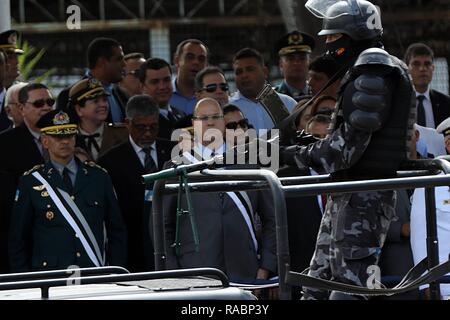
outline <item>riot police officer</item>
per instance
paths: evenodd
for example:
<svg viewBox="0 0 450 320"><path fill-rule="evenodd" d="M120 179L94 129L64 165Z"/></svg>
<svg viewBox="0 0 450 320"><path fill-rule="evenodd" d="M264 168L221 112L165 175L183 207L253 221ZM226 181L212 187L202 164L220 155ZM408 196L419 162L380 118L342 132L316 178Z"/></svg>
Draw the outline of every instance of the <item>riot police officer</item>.
<svg viewBox="0 0 450 320"><path fill-rule="evenodd" d="M324 139L307 146L293 146L282 149L282 156L285 163L311 167L322 173L330 173L332 178L338 181L370 179L394 177L401 162L408 158L410 138L415 117L415 108L413 90L404 64L384 50L381 43L382 29L379 13L373 4L364 0L327 1L321 0L309 0L306 6L312 13L323 19L323 28L318 35L326 36L327 54L347 71L340 88L338 100L329 135ZM329 195L309 273L310 276L366 287L379 258L389 225L395 214L396 191L372 191L347 194L337 194ZM304 299L360 299L335 291L327 292L312 288L304 288Z"/></svg>

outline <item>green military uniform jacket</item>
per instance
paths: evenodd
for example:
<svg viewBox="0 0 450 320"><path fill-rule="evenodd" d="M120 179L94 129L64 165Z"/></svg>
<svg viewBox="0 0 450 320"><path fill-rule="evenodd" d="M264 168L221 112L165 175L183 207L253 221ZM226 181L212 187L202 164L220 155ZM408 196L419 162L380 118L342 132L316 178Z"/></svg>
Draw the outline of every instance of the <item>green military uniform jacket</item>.
<svg viewBox="0 0 450 320"><path fill-rule="evenodd" d="M81 267L94 267L80 240L54 203L42 183L33 176L33 172L38 171L54 189L58 188L67 191L61 176L49 161L47 164L38 166L27 172L20 179L11 220L9 243L9 257L11 272L22 272L42 270L63 269L73 265ZM84 216L92 231L101 250L105 247L104 229L106 229L106 264L118 266L126 266L126 231L110 178L106 171L93 163L88 162L82 163L77 160L78 169L72 194L72 198Z"/></svg>

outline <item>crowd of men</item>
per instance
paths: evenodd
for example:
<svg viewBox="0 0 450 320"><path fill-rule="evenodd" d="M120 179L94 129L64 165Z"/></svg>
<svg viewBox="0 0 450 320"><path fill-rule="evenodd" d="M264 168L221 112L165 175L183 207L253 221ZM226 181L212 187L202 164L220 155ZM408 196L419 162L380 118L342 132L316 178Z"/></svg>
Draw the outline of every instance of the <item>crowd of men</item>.
<svg viewBox="0 0 450 320"><path fill-rule="evenodd" d="M269 130L277 125L257 97L269 80L267 65L261 53L252 48L244 48L235 53L232 61L237 91L231 92L223 70L208 64L210 52L206 43L196 39L183 40L176 48L173 61L123 51L123 45L110 38L94 38L87 49L87 71L84 77L54 97L43 83L23 83L16 80L19 75L17 56L24 53L16 45L17 31L10 30L0 34L0 146L3 152L0 158L0 269L1 273L62 269L75 265L82 267L109 265L123 266L134 272L154 270L153 241L149 230L153 186L142 184L142 175L157 172L172 164L171 154L178 141L171 136L178 128L195 134L183 155L185 163L193 163L226 152L231 146L203 134L211 128L225 136L225 130L235 130L243 136L248 129ZM178 197L167 196L164 201L165 235L168 268L216 267L222 270L234 281L251 283L258 279L268 279L277 275L275 221L270 194L266 191L236 192L193 194L191 203L195 213L195 235L190 215L177 216ZM312 59L315 43L311 35L295 30L283 36L276 45L283 82L275 89L288 112L297 112L295 126L320 140L330 137L330 126L338 126L331 118L347 84L340 61L319 53ZM450 153L450 97L430 88L434 67L434 53L425 43L416 43L409 46L403 59L414 86L417 121L414 128L415 147L411 159L431 157ZM325 273L319 253L330 255L334 245L321 243L326 227L325 209L340 204L359 206L356 199L320 196L287 199L291 269L300 272L310 266ZM387 227L382 254L373 258L380 264L382 276L402 276L423 256L421 246L426 240L413 235L412 225L424 225L411 222L411 190L399 192L396 203L391 193L378 193L367 201L395 204L396 221L386 212ZM280 177L314 175L321 172L305 149L297 149L294 157L305 166L286 161L277 173ZM372 132L364 132L368 141L361 139L355 147L370 150L368 146ZM340 134L349 134L348 123L356 128L359 122L346 118L344 106L345 132ZM306 298L320 298L315 290L304 290ZM418 298L418 292L412 292L402 298ZM294 290L293 298L301 298L301 290ZM386 221L369 221L379 227ZM388 77L386 83L401 87ZM337 262L332 260L330 264L339 270ZM349 172L345 178L355 178ZM432 150L443 150L440 155Z"/></svg>

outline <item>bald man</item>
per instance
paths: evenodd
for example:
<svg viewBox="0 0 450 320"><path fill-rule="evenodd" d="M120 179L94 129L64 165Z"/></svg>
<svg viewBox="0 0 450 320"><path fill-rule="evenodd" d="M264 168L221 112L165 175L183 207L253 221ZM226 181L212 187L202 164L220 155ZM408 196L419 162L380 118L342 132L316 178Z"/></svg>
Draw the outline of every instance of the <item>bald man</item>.
<svg viewBox="0 0 450 320"><path fill-rule="evenodd" d="M266 191L257 191L253 192L222 192L201 194L197 193L191 195L199 241L198 251L196 251L189 218L182 218L179 225L180 246L172 247L175 241L177 196L166 196L164 206L167 255L167 267L170 269L208 267L218 268L225 272L232 281L240 281L252 282L256 279L265 279L276 273L276 257L275 222L270 194ZM199 154L205 159L225 151L224 135L225 125L222 109L216 99L206 98L199 101L194 108L193 121L195 139L192 153L184 152L186 162L197 163ZM182 207L187 209L186 200L183 196Z"/></svg>
<svg viewBox="0 0 450 320"><path fill-rule="evenodd" d="M224 146L225 134L225 123L222 109L217 101L211 98L204 98L198 102L194 108L192 123L194 129L195 143L194 150L196 154L201 155L203 159L210 159L213 155L222 154L226 151Z"/></svg>

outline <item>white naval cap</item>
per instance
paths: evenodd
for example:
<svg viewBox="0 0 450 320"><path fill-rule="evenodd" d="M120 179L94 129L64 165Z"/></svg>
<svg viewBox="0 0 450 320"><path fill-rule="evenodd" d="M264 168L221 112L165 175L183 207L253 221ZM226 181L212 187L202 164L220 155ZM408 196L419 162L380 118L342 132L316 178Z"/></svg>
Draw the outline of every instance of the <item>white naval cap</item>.
<svg viewBox="0 0 450 320"><path fill-rule="evenodd" d="M436 129L437 132L443 134L445 136L450 135L450 117L446 119L441 123L440 123Z"/></svg>

